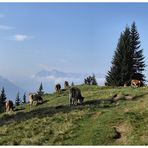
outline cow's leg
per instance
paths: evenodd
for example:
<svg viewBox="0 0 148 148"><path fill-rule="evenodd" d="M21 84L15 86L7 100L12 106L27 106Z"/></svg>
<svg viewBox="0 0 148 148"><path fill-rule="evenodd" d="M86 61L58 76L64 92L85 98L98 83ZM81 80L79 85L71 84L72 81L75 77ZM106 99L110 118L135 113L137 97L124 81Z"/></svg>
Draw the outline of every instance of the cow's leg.
<svg viewBox="0 0 148 148"><path fill-rule="evenodd" d="M8 105L8 113L10 111L10 107Z"/></svg>
<svg viewBox="0 0 148 148"><path fill-rule="evenodd" d="M75 98L73 98L73 105L77 105L78 100Z"/></svg>
<svg viewBox="0 0 148 148"><path fill-rule="evenodd" d="M72 104L72 98L70 94L69 99L69 106L73 105Z"/></svg>
<svg viewBox="0 0 148 148"><path fill-rule="evenodd" d="M6 112L8 112L8 107L6 107Z"/></svg>
<svg viewBox="0 0 148 148"><path fill-rule="evenodd" d="M79 100L80 104L81 106L83 102L83 98L80 98Z"/></svg>

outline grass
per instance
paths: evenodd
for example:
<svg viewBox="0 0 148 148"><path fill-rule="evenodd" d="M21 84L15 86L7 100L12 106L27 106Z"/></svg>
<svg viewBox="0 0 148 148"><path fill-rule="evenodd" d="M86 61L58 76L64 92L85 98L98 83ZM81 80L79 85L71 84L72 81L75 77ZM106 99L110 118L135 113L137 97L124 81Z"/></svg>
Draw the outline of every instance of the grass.
<svg viewBox="0 0 148 148"><path fill-rule="evenodd" d="M42 105L34 106L30 108L29 104L22 105L17 108L15 112L7 113L0 114L0 145L148 145L148 111L147 107L148 101L148 87L135 88L127 87L115 87L117 88L109 87L90 86L82 85L78 87L82 90L82 94L85 98L84 106L68 107L68 91L66 91L59 93L48 94L44 95L44 102ZM133 100L120 100L117 102L112 103L108 102L99 102L98 100L102 99L106 100L116 94L123 94L121 95L129 94L135 97ZM115 134L114 126L121 134L121 138L118 139L114 139Z"/></svg>

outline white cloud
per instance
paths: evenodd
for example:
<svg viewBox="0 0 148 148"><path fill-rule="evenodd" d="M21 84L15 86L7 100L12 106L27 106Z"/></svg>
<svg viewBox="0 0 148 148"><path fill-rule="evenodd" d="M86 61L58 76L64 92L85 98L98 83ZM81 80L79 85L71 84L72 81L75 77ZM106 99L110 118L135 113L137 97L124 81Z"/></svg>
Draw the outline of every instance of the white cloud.
<svg viewBox="0 0 148 148"><path fill-rule="evenodd" d="M31 39L34 37L23 34L17 34L13 36L12 35L11 40L14 40L20 42Z"/></svg>
<svg viewBox="0 0 148 148"><path fill-rule="evenodd" d="M0 25L0 30L10 30L15 28L13 27L4 25Z"/></svg>

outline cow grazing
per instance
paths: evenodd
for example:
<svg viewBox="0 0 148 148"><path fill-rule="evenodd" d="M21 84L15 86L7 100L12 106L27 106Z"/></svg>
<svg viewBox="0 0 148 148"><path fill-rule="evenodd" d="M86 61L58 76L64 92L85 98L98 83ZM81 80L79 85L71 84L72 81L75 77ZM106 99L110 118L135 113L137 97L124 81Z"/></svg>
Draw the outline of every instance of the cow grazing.
<svg viewBox="0 0 148 148"><path fill-rule="evenodd" d="M14 106L12 101L10 100L9 100L5 102L5 108L6 112L13 111Z"/></svg>
<svg viewBox="0 0 148 148"><path fill-rule="evenodd" d="M134 79L132 80L131 81L131 86L140 87L141 85L141 81L139 80Z"/></svg>
<svg viewBox="0 0 148 148"><path fill-rule="evenodd" d="M44 103L43 102L43 100L41 96L37 94L33 93L30 93L29 96L29 101L30 105L35 104L35 105L40 104Z"/></svg>
<svg viewBox="0 0 148 148"><path fill-rule="evenodd" d="M69 94L69 103L70 107L72 105L77 105L78 104L78 100L80 104L82 104L84 99L84 98L81 94L81 92L79 88L73 87L71 89L70 87Z"/></svg>
<svg viewBox="0 0 148 148"><path fill-rule="evenodd" d="M64 86L65 89L69 89L69 85L68 81L65 81Z"/></svg>
<svg viewBox="0 0 148 148"><path fill-rule="evenodd" d="M60 92L61 89L61 85L60 84L56 84L55 86L55 90L56 92Z"/></svg>

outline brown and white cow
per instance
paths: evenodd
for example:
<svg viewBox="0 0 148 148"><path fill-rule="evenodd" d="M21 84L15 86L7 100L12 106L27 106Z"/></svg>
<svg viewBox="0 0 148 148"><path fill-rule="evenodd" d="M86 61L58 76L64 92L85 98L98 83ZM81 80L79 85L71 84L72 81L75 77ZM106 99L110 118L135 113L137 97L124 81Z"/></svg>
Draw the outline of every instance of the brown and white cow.
<svg viewBox="0 0 148 148"><path fill-rule="evenodd" d="M131 81L131 86L141 87L139 86L141 86L141 81L139 80L134 79L132 80Z"/></svg>
<svg viewBox="0 0 148 148"><path fill-rule="evenodd" d="M55 90L56 92L60 92L61 89L61 85L60 84L56 84L55 86Z"/></svg>
<svg viewBox="0 0 148 148"><path fill-rule="evenodd" d="M6 112L13 111L14 106L12 101L11 100L7 100L5 103L5 108Z"/></svg>
<svg viewBox="0 0 148 148"><path fill-rule="evenodd" d="M43 100L41 96L35 93L30 93L29 96L29 101L30 105L36 104L34 105L41 104L43 103Z"/></svg>

